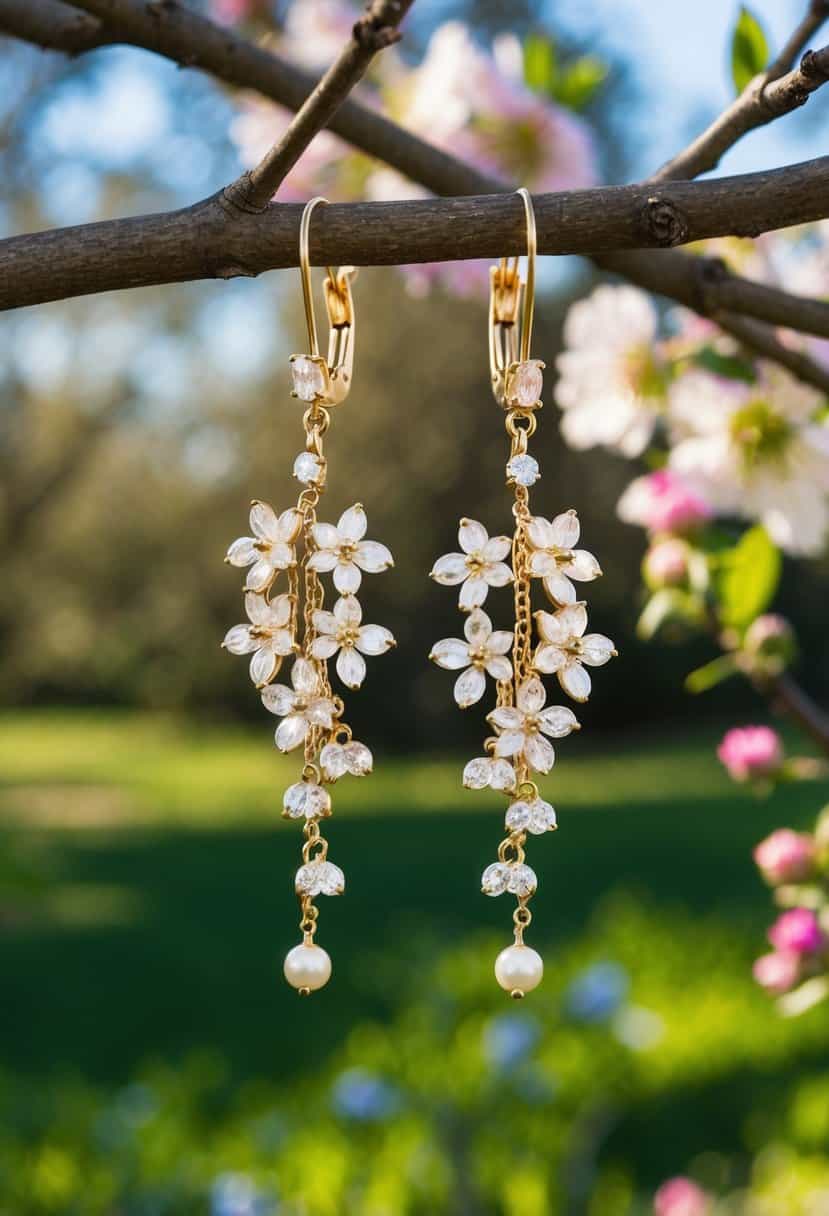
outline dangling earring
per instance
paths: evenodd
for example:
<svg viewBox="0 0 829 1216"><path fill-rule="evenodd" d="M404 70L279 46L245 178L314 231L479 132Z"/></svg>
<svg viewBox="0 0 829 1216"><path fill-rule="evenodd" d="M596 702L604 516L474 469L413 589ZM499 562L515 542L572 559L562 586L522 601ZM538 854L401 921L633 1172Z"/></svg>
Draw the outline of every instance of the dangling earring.
<svg viewBox="0 0 829 1216"><path fill-rule="evenodd" d="M556 757L550 739L563 738L580 727L570 707L548 705L541 676L556 673L563 692L579 703L587 700L591 685L585 666L600 666L616 654L612 641L600 634L585 634L588 616L572 582L588 582L602 573L591 553L578 549L579 523L574 509L550 520L530 514L529 489L539 478L539 465L527 449L541 406L544 364L530 356L534 301L536 238L534 212L528 191L521 189L527 228L527 277L522 286L518 258L501 260L491 271L489 347L494 396L503 409L511 446L505 474L514 491L514 535L490 537L481 523L461 519L459 538L461 550L438 559L431 576L442 585L460 585L459 607L466 615L464 639L450 638L437 642L430 656L441 668L460 671L453 693L461 709L477 703L484 694L487 674L497 682L496 708L486 717L496 733L485 741L485 755L466 764L462 783L469 789L491 788L507 795L506 834L498 849L498 860L486 868L481 879L484 893L493 897L507 891L518 897L514 915L514 943L498 955L494 972L499 985L518 999L539 985L543 975L542 957L523 941L532 916L528 903L537 888L536 873L524 862L527 834L538 835L557 828L554 808L540 797L533 775L549 773ZM482 607L490 589L513 584L515 622L510 630L495 630ZM554 610L532 612L531 580L540 578ZM523 285L523 310L519 347L517 330Z"/></svg>
<svg viewBox="0 0 829 1216"><path fill-rule="evenodd" d="M316 508L325 487L328 468L322 443L329 426L331 408L343 404L351 387L354 351L353 268L328 269L323 288L331 332L327 360L319 354L309 263L309 229L314 208L328 200L315 197L305 207L300 224L300 266L310 354L291 355L292 396L307 404L303 419L306 447L294 461L293 474L303 486L296 506L277 514L267 503L254 500L250 514L252 536L239 538L230 547L225 561L248 570L244 586L248 623L233 626L222 643L233 654L252 654L249 672L266 708L281 719L275 734L276 746L285 753L303 747L304 761L300 780L288 787L283 797L283 818L304 820L303 863L295 875L303 940L288 953L283 967L286 980L303 995L324 986L331 974L331 959L315 941L318 913L314 897L344 892L342 869L327 860L328 843L320 832L320 820L331 815L331 797L325 787L346 773L361 777L372 770L372 754L364 744L355 741L343 719L344 701L332 691L327 662L336 655L336 676L349 689L359 688L366 673L364 655L380 655L395 644L390 631L378 625L363 625L361 607L356 597L364 573L378 573L394 565L387 547L364 538L368 522L359 502L344 512L336 525L317 522ZM323 573L331 573L339 596L330 612L324 609ZM293 656L289 686L274 682L284 658ZM281 578L287 589L273 594Z"/></svg>

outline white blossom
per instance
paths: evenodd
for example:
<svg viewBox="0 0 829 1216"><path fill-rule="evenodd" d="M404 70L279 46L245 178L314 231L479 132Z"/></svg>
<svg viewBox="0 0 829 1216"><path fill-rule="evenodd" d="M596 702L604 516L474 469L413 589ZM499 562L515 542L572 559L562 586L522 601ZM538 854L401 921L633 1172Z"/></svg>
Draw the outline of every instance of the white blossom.
<svg viewBox="0 0 829 1216"><path fill-rule="evenodd" d="M516 861L510 862L494 862L483 871L481 882L483 893L493 897L508 891L520 898L528 898L537 888L537 877L534 871L526 864Z"/></svg>
<svg viewBox="0 0 829 1216"><path fill-rule="evenodd" d="M262 592L269 588L277 572L296 564L294 544L301 527L301 515L293 508L282 512L278 517L271 506L263 502L253 501L249 519L253 536L239 538L230 545L225 560L232 565L238 567L249 566L244 590Z"/></svg>
<svg viewBox="0 0 829 1216"><path fill-rule="evenodd" d="M344 875L341 868L323 858L316 858L300 867L295 876L295 889L297 894L311 896L326 895L331 896L340 894L344 891L345 883Z"/></svg>
<svg viewBox="0 0 829 1216"><path fill-rule="evenodd" d="M815 417L826 398L773 364L764 364L755 383L738 382L699 371L688 372L678 380L671 391L671 413L675 442L669 463L716 511L762 522L772 539L782 548L793 554L816 554L822 550L829 522L829 424Z"/></svg>
<svg viewBox="0 0 829 1216"><path fill-rule="evenodd" d="M366 745L357 741L342 743L334 741L325 745L320 754L320 765L322 773L326 780L332 782L347 774L361 776L369 774L373 767L372 753Z"/></svg>
<svg viewBox="0 0 829 1216"><path fill-rule="evenodd" d="M542 578L546 592L553 601L561 605L576 603L576 590L571 580L592 581L602 573L597 558L587 551L574 548L579 539L580 527L576 511L571 509L549 521L542 517L531 517L527 527L527 534L531 550L529 566L531 576Z"/></svg>
<svg viewBox="0 0 829 1216"><path fill-rule="evenodd" d="M530 767L542 773L548 772L554 764L555 756L553 747L546 736L557 738L565 737L580 727L571 709L561 706L545 707L546 693L542 683L537 677L531 677L518 687L515 706L498 707L486 718L498 732L495 748L495 757L509 757L522 756Z"/></svg>
<svg viewBox="0 0 829 1216"><path fill-rule="evenodd" d="M313 614L313 625L318 635L313 641L310 648L311 657L320 660L326 660L337 654L336 670L343 683L350 688L359 688L365 678L366 667L363 655L381 655L396 643L390 631L379 625L361 625L362 609L356 597L349 595L340 598L335 603L332 612L317 609Z"/></svg>
<svg viewBox="0 0 829 1216"><path fill-rule="evenodd" d="M561 428L564 439L572 448L583 450L600 444L630 457L637 457L648 445L656 423L665 410L666 370L656 347L657 313L648 295L636 287L602 285L570 308L564 327L565 349L557 360L559 376L554 396L563 413Z"/></svg>
<svg viewBox="0 0 829 1216"><path fill-rule="evenodd" d="M250 664L250 676L256 686L261 687L269 682L277 672L282 658L293 651L293 636L288 627L292 612L292 601L289 595L279 595L269 602L263 595L249 591L245 596L245 610L251 623L235 625L227 633L221 645L231 653L239 655L252 653Z"/></svg>
<svg viewBox="0 0 829 1216"><path fill-rule="evenodd" d="M547 674L555 673L563 690L574 700L581 702L588 700L591 688L591 679L583 665L602 666L618 653L611 640L602 634L594 633L583 635L587 625L586 605L582 602L566 606L553 613L539 611L534 614L542 641L535 653L533 664L538 671Z"/></svg>
<svg viewBox="0 0 829 1216"><path fill-rule="evenodd" d="M508 565L503 560L510 552L512 541L506 536L489 537L487 530L477 521L461 519L458 537L462 553L450 553L437 560L430 575L444 587L462 584L459 600L459 607L466 612L481 606L485 601L490 587L504 587L512 581L513 575Z"/></svg>
<svg viewBox="0 0 829 1216"><path fill-rule="evenodd" d="M464 787L470 789L479 789L490 788L500 791L508 791L514 789L517 779L514 767L508 760L498 757L485 756L476 758L468 762L464 769L462 778Z"/></svg>
<svg viewBox="0 0 829 1216"><path fill-rule="evenodd" d="M333 572L334 585L341 595L353 595L361 586L362 572L379 573L393 566L392 555L386 546L377 542L364 540L367 524L366 513L359 502L346 510L341 516L336 527L327 523L316 523L313 528L313 539L317 549L308 560L308 568L318 572Z"/></svg>
<svg viewBox="0 0 829 1216"><path fill-rule="evenodd" d="M298 657L295 661L291 673L292 689L282 684L269 684L262 691L262 702L268 710L283 719L275 733L276 746L282 751L289 752L304 742L309 730L316 727L331 730L334 722L335 708L333 701L323 695L320 678L314 665L305 657Z"/></svg>
<svg viewBox="0 0 829 1216"><path fill-rule="evenodd" d="M464 709L478 702L485 691L485 672L498 682L509 680L512 675L512 664L506 656L513 643L514 636L512 631L493 631L490 618L479 608L475 608L467 617L464 624L465 641L457 638L447 638L436 643L429 657L439 666L447 670L464 669L456 681L453 694L459 706Z"/></svg>

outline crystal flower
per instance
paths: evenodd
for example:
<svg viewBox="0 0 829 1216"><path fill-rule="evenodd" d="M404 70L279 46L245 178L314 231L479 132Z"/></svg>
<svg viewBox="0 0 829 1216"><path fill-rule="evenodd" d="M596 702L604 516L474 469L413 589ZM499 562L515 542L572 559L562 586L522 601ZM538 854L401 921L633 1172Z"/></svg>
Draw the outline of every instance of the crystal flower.
<svg viewBox="0 0 829 1216"><path fill-rule="evenodd" d="M487 531L478 521L461 519L458 537L460 546L463 552L444 555L434 565L431 575L440 585L451 586L462 584L459 600L460 609L467 611L480 606L485 602L490 587L502 587L510 583L513 577L511 570L503 560L511 550L511 538L504 536L489 538Z"/></svg>
<svg viewBox="0 0 829 1216"><path fill-rule="evenodd" d="M269 684L262 691L262 702L269 711L283 718L275 733L276 746L283 752L291 751L303 742L311 728L318 727L330 730L333 726L335 707L332 700L322 695L320 678L313 664L303 657L298 657L295 661L291 673L292 689L282 684Z"/></svg>
<svg viewBox="0 0 829 1216"><path fill-rule="evenodd" d="M348 688L359 688L365 678L366 667L363 655L380 655L396 644L390 631L379 625L361 625L362 611L358 600L351 594L337 600L332 611L316 610L313 615L313 625L318 634L311 645L310 652L312 657L319 660L327 660L337 653L336 671L343 682Z"/></svg>
<svg viewBox="0 0 829 1216"><path fill-rule="evenodd" d="M300 781L289 786L285 791L283 798L283 812L286 817L296 819L304 817L309 820L328 816L331 812L331 799L327 791L320 785L314 782Z"/></svg>
<svg viewBox="0 0 829 1216"><path fill-rule="evenodd" d="M495 748L495 757L511 757L522 755L530 767L542 773L548 772L554 764L555 756L553 746L545 736L561 739L580 727L571 709L560 706L545 707L546 693L542 683L537 677L531 677L519 686L516 697L517 705L497 708L486 717L498 732Z"/></svg>
<svg viewBox="0 0 829 1216"><path fill-rule="evenodd" d="M540 798L535 798L531 800L519 800L511 804L506 812L505 825L511 831L528 832L534 835L540 835L557 828L557 821L555 811L551 804Z"/></svg>
<svg viewBox="0 0 829 1216"><path fill-rule="evenodd" d="M528 865L518 862L497 862L488 866L484 871L482 877L482 891L493 898L508 891L522 899L530 895L537 889L537 878L535 873Z"/></svg>
<svg viewBox="0 0 829 1216"><path fill-rule="evenodd" d="M534 665L539 672L548 674L555 673L563 690L574 700L582 702L587 700L591 690L591 679L583 665L602 666L618 653L610 639L599 633L583 635L587 624L587 616L585 604L580 602L560 608L555 614L542 611L534 613L542 643L535 652Z"/></svg>
<svg viewBox="0 0 829 1216"><path fill-rule="evenodd" d="M508 681L512 675L512 664L506 656L513 643L513 633L509 631L493 631L490 618L479 608L475 608L468 616L464 624L465 641L455 638L447 638L436 643L429 657L439 666L447 670L465 669L455 682L454 695L459 706L464 709L478 702L485 691L485 671L496 681Z"/></svg>
<svg viewBox="0 0 829 1216"><path fill-rule="evenodd" d="M345 774L364 776L371 772L373 767L373 757L368 747L360 742L352 741L344 744L333 742L325 745L320 754L320 765L323 776L329 781L335 781Z"/></svg>
<svg viewBox="0 0 829 1216"><path fill-rule="evenodd" d="M291 631L286 628L291 618L292 605L291 598L283 593L270 602L261 594L248 592L245 597L245 609L251 623L234 625L227 633L221 645L231 653L240 655L253 653L250 664L250 676L256 686L261 687L269 682L277 672L282 658L293 651L293 639Z"/></svg>
<svg viewBox="0 0 829 1216"><path fill-rule="evenodd" d="M272 507L264 502L253 501L249 519L253 537L240 537L230 545L225 560L230 564L237 567L249 566L244 590L259 592L265 591L271 584L277 572L295 564L296 560L293 544L301 529L301 516L293 507L277 516Z"/></svg>
<svg viewBox="0 0 829 1216"><path fill-rule="evenodd" d="M585 550L575 549L580 533L580 526L576 512L572 509L555 517L551 522L537 515L529 520L527 534L531 549L529 569L532 576L542 578L545 589L552 600L559 605L576 603L576 591L571 579L579 581L592 581L602 573L599 564L593 555Z"/></svg>
<svg viewBox="0 0 829 1216"><path fill-rule="evenodd" d="M334 585L341 595L352 595L360 588L362 572L379 573L393 566L392 555L386 546L377 542L363 540L368 522L362 505L358 503L345 511L341 516L336 527L332 524L318 523L313 526L313 538L317 548L308 560L308 568L318 572L333 572Z"/></svg>
<svg viewBox="0 0 829 1216"><path fill-rule="evenodd" d="M311 896L326 895L331 896L340 894L344 891L345 883L344 875L341 869L332 863L321 859L316 859L300 867L295 878L295 889L298 894Z"/></svg>
<svg viewBox="0 0 829 1216"><path fill-rule="evenodd" d="M464 787L470 789L479 789L490 788L500 791L508 791L514 789L516 782L516 774L513 766L508 760L486 756L471 760L465 766L462 779Z"/></svg>

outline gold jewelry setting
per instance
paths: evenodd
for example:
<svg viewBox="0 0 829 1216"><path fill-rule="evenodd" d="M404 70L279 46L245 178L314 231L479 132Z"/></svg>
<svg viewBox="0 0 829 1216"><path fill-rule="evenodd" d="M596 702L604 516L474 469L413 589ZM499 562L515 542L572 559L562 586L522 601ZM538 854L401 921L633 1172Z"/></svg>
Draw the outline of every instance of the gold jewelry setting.
<svg viewBox="0 0 829 1216"><path fill-rule="evenodd" d="M345 703L332 689L327 664L336 656L336 676L347 689L358 689L366 675L365 656L379 656L395 645L391 632L379 625L363 624L358 594L364 573L380 573L394 564L385 545L366 539L367 519L359 502L344 511L336 525L318 521L316 510L326 485L327 469L323 440L330 424L330 408L344 403L351 386L354 349L353 268L327 269L324 292L330 332L327 360L319 352L310 273L309 232L313 209L328 200L315 197L305 206L300 227L300 265L310 352L291 355L292 395L307 405L303 418L306 445L293 464L294 475L303 487L296 505L278 514L266 502L254 501L250 513L251 534L231 543L225 561L248 570L244 586L247 623L231 627L222 644L233 654L251 654L250 674L266 709L281 719L275 733L276 747L286 753L302 748L304 761L299 780L288 787L283 796L283 818L304 820L302 863L294 879L299 900L302 941L288 953L283 967L286 980L304 996L324 986L331 975L331 959L315 941L318 917L317 896L342 894L346 883L342 870L328 859L328 845L319 824L333 812L327 786L347 774L361 777L371 772L374 760L366 744L356 741L343 718ZM339 597L327 611L321 575L330 573ZM274 682L284 659L291 657L290 685ZM285 591L273 594L279 579L284 580Z"/></svg>
<svg viewBox="0 0 829 1216"><path fill-rule="evenodd" d="M537 460L527 452L541 406L544 363L530 357L534 304L536 241L535 219L530 194L521 188L527 231L527 274L522 284L518 258L501 260L490 272L489 347L493 394L504 412L511 450L506 465L507 484L513 488L514 534L490 537L482 523L464 518L459 527L460 552L441 556L430 574L442 586L460 586L459 607L465 615L464 639L446 638L434 645L430 658L444 669L459 671L453 694L461 709L478 703L485 693L487 674L496 682L496 708L486 716L495 733L484 742L485 755L467 763L462 782L469 789L491 788L508 796L504 835L495 860L483 871L482 890L492 897L508 892L516 896L513 943L498 955L494 972L500 986L517 999L537 987L543 976L542 957L523 940L532 918L529 902L537 887L537 875L525 862L527 835L539 835L557 828L554 807L541 798L533 776L550 772L556 756L551 741L581 728L570 707L548 704L542 676L555 674L564 693L577 703L587 701L592 684L585 666L601 666L617 653L610 638L587 632L586 604L577 600L574 582L590 582L602 573L594 555L577 547L580 529L576 512L570 509L551 520L530 513L529 488L541 477ZM513 586L513 628L497 631L482 607L491 588ZM532 612L532 580L540 579L553 610Z"/></svg>

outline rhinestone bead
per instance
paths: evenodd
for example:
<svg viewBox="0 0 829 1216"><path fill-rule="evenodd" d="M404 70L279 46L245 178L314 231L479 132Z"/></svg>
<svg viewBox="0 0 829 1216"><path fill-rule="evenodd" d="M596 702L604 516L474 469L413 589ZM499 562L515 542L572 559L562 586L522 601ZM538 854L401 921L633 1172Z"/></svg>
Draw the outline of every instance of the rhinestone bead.
<svg viewBox="0 0 829 1216"><path fill-rule="evenodd" d="M483 892L490 896L497 896L508 890L509 872L509 866L503 863L497 862L491 864L484 870L481 881Z"/></svg>
<svg viewBox="0 0 829 1216"><path fill-rule="evenodd" d="M321 366L307 355L298 355L291 361L291 372L294 391L301 401L312 402L325 392L325 379Z"/></svg>
<svg viewBox="0 0 829 1216"><path fill-rule="evenodd" d="M535 458L526 453L514 456L508 461L506 468L508 478L516 483L525 487L530 487L539 479L540 475L539 465Z"/></svg>
<svg viewBox="0 0 829 1216"><path fill-rule="evenodd" d="M323 467L321 460L312 452L304 451L297 456L293 468L293 475L299 482L305 485L317 484L322 481Z"/></svg>
<svg viewBox="0 0 829 1216"><path fill-rule="evenodd" d="M536 360L528 360L518 364L514 370L510 386L511 390L511 397L519 407L526 409L531 408L539 402L543 387L543 377L540 363Z"/></svg>
<svg viewBox="0 0 829 1216"><path fill-rule="evenodd" d="M326 790L318 784L302 781L289 786L283 797L283 809L289 817L312 819L324 816L329 813L331 804L330 796Z"/></svg>

